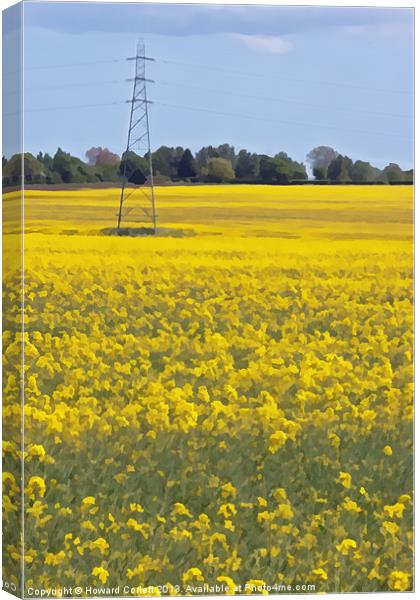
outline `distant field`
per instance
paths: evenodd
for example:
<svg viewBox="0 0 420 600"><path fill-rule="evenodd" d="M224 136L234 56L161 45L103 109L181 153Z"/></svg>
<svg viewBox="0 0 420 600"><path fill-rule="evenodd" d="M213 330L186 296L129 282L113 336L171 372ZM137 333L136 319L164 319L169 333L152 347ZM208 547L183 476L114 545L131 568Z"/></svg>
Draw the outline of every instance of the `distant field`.
<svg viewBox="0 0 420 600"><path fill-rule="evenodd" d="M412 204L412 187L404 186L243 186L156 187L156 200L159 226L192 228L197 233L224 233L227 227L229 235L237 235L287 238L291 236L301 239L387 239L406 240L411 238ZM95 190L47 191L28 190L25 194L25 231L45 231L59 233L73 228L82 233L94 233L102 228L115 226L120 192L117 188ZM13 205L15 194L7 194L5 198L5 209Z"/></svg>
<svg viewBox="0 0 420 600"><path fill-rule="evenodd" d="M25 195L25 299L27 328L25 430L26 466L25 573L31 585L110 585L153 586L152 594L165 584L169 593L196 592L199 586L220 584L233 594L237 585L249 592L264 585L280 593L283 585L310 585L320 592L359 592L412 589L412 187L402 186L202 186L156 188L159 235L133 238L102 235L102 230L115 226L120 190L27 191ZM12 472L21 418L15 408L18 385L16 317L11 309L5 319L6 362L4 399L13 423L3 469ZM16 243L18 200L13 193L4 197L5 245ZM11 476L5 482L9 540L16 531L16 485ZM15 265L8 264L4 299L12 308L19 299ZM5 568L12 573L19 539L4 557Z"/></svg>

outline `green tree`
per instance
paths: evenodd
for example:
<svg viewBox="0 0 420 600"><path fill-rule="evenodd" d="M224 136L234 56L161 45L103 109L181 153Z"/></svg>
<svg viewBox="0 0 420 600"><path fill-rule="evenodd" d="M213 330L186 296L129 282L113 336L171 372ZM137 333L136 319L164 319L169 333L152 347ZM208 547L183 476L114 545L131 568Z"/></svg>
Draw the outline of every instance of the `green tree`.
<svg viewBox="0 0 420 600"><path fill-rule="evenodd" d="M401 183L407 181L405 172L401 169L399 165L395 163L391 163L385 167L380 175L380 179L386 183Z"/></svg>
<svg viewBox="0 0 420 600"><path fill-rule="evenodd" d="M194 159L190 150L187 148L184 152L178 165L178 177L185 179L197 176L197 171Z"/></svg>
<svg viewBox="0 0 420 600"><path fill-rule="evenodd" d="M257 154L252 154L243 148L242 150L240 150L236 160L235 170L235 174L236 178L241 179L248 180L248 181L257 179L259 174L259 164L260 160Z"/></svg>
<svg viewBox="0 0 420 600"><path fill-rule="evenodd" d="M336 182L348 182L352 180L350 175L353 164L352 160L346 156L338 155L330 164L328 168L327 175L329 180Z"/></svg>
<svg viewBox="0 0 420 600"><path fill-rule="evenodd" d="M272 184L286 184L296 180L307 180L307 175L305 166L292 160L284 153L280 153L274 158L263 156L260 163L260 178L263 183Z"/></svg>
<svg viewBox="0 0 420 600"><path fill-rule="evenodd" d="M204 172L205 177L208 181L216 183L227 182L225 181L233 180L235 176L232 166L231 162L225 159L221 158L210 158Z"/></svg>
<svg viewBox="0 0 420 600"><path fill-rule="evenodd" d="M44 153L41 161L47 169L51 171L53 168L53 159L48 153Z"/></svg>
<svg viewBox="0 0 420 600"><path fill-rule="evenodd" d="M284 165L284 161L266 156L263 156L260 163L260 177L262 182L268 184L285 184L289 182L289 169Z"/></svg>
<svg viewBox="0 0 420 600"><path fill-rule="evenodd" d="M28 184L34 183L38 184L47 182L47 173L43 164L30 153L25 153L23 156L23 166L22 163L22 155L18 154L12 156L10 160L4 165L3 172L3 184L5 187L10 186L20 186L22 183L22 165L23 167L23 172L24 182Z"/></svg>
<svg viewBox="0 0 420 600"><path fill-rule="evenodd" d="M350 170L350 176L352 181L356 183L360 183L373 182L377 179L380 174L380 170L375 168L368 162L359 160L355 161Z"/></svg>
<svg viewBox="0 0 420 600"><path fill-rule="evenodd" d="M220 145L217 147L209 146L201 148L196 154L196 163L199 170L208 165L208 163L211 158L222 158L229 161L234 168L236 160L235 148L229 144L225 143Z"/></svg>
<svg viewBox="0 0 420 600"><path fill-rule="evenodd" d="M154 174L170 178L176 178L178 175L178 165L184 153L183 147L177 147L177 148L165 146L162 146L152 154L153 168Z"/></svg>
<svg viewBox="0 0 420 600"><path fill-rule="evenodd" d="M404 171L406 180L406 182L413 184L414 180L414 171L413 169L409 169L411 170Z"/></svg>
<svg viewBox="0 0 420 600"><path fill-rule="evenodd" d="M197 168L200 170L206 167L211 157L212 158L217 158L219 157L216 150L213 146L209 146L201 148L197 153L195 157Z"/></svg>
<svg viewBox="0 0 420 600"><path fill-rule="evenodd" d="M126 151L122 156L118 172L121 177L125 176L128 182L138 185L143 185L147 179L145 173L147 173L149 168L147 158L143 158L134 152L132 151Z"/></svg>
<svg viewBox="0 0 420 600"><path fill-rule="evenodd" d="M94 175L89 167L82 161L78 158L74 157L59 148L53 158L52 169L59 174L63 183L75 183L94 182L98 180Z"/></svg>
<svg viewBox="0 0 420 600"><path fill-rule="evenodd" d="M219 145L216 149L216 151L217 157L222 158L231 162L233 168L235 166L236 160L236 155L234 146L229 145L228 143L226 143Z"/></svg>
<svg viewBox="0 0 420 600"><path fill-rule="evenodd" d="M326 180L327 176L327 167L323 166L319 166L317 167L313 167L312 171L314 176L314 177L317 181Z"/></svg>
<svg viewBox="0 0 420 600"><path fill-rule="evenodd" d="M314 168L323 168L327 169L332 161L337 158L338 154L332 147L326 146L319 146L314 148L307 154L306 158L310 165L315 177Z"/></svg>

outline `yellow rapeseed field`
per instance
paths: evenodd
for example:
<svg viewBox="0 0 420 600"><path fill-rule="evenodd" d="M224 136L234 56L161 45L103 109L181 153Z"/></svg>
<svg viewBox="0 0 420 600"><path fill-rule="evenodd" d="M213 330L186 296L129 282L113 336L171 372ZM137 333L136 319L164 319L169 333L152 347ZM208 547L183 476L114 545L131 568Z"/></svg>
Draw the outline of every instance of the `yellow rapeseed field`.
<svg viewBox="0 0 420 600"><path fill-rule="evenodd" d="M25 528L23 545L25 588L67 586L116 587L140 594L198 594L213 590L226 593L295 591L350 592L412 589L412 190L409 186L198 186L157 188L159 235L152 237L120 237L104 235L102 230L114 226L119 190L27 191L25 197L25 369L24 446ZM5 536L10 540L4 561L6 574L14 583L21 550L18 533L19 481L16 465L20 455L19 359L21 347L17 266L5 264L4 379L4 416L9 426L4 445ZM4 197L6 251L18 243L18 199L13 193Z"/></svg>

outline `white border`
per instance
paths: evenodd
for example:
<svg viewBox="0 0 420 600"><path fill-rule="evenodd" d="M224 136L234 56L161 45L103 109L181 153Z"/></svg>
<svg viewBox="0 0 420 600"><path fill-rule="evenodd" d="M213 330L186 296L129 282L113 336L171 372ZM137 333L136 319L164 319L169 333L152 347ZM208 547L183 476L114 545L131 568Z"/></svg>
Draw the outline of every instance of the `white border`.
<svg viewBox="0 0 420 600"><path fill-rule="evenodd" d="M145 0L87 0L91 2L113 3L164 4L183 4L198 5L202 4L249 5L296 6L352 7L401 8L415 8L416 4L414 0L410 1L383 0L379 2L377 0L349 2L338 0L331 2L327 0L320 0L316 2L309 0L304 1L294 0L283 1L275 0L227 0L223 2L212 0L205 2L201 0L167 0L163 2L149 2ZM372 597L372 593L332 593L326 595L333 600L340 600L344 595L349 596L357 595L360 599ZM398 593L392 592L379 592L374 594L378 597L386 596L396 600L400 600L413 592ZM417 276L419 270L416 251L415 254L415 292L420 291L420 284ZM17 3L11 0L0 0L1 11ZM21 101L22 113L22 149L24 142L24 97ZM293 594L293 597L300 599L313 597L318 594ZM13 596L0 589L0 599L10 600ZM26 2L35 3L45 2L58 3L53 0L25 0L23 7ZM201 598L216 600L222 596L218 595L200 596ZM415 66L419 65L418 56L418 47L416 43L415 48ZM22 220L24 213L24 184L22 184ZM271 594L269 598L281 598L290 594ZM414 167L416 173L420 165L415 153ZM22 238L22 269L24 266L24 242ZM250 596L238 595L234 598L249 600ZM415 566L416 572L420 561L415 553ZM23 394L22 397L22 427L24 433L23 406ZM417 138L418 124L416 119L415 124L415 139ZM417 30L417 11L415 11L415 30ZM24 33L22 27L22 53L24 45ZM73 0L73 2L86 3L85 0ZM417 219L415 219L414 227L417 234ZM415 489L417 489L417 478L415 473ZM1 61L0 63L0 87L1 85ZM415 426L417 423L417 414L415 414ZM22 287L22 298L24 302L23 285ZM24 526L22 522L23 537L24 539ZM22 435L22 446L24 443L24 435ZM417 316L417 309L415 305L415 316ZM415 198L418 196L414 187ZM417 526L417 517L414 522ZM22 87L23 85L23 72L22 74ZM24 53L21 60L24 61ZM24 569L23 555L22 564ZM417 368L414 373L417 375ZM22 586L24 581L22 576ZM417 108L417 101L415 107Z"/></svg>

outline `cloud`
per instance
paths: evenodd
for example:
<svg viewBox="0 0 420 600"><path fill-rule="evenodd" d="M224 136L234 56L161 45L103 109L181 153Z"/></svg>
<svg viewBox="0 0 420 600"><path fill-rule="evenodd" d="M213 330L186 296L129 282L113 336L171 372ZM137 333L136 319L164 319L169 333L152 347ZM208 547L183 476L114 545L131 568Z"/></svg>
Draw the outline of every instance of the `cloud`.
<svg viewBox="0 0 420 600"><path fill-rule="evenodd" d="M409 27L413 27L413 9L402 8L386 9L382 8L332 7L301 6L231 5L181 4L70 2L26 2L25 7L25 27L38 27L73 34L97 32L114 33L158 34L172 36L182 36L202 34L233 33L251 36L277 37L338 28L349 27L359 28L371 25L390 25L405 24Z"/></svg>
<svg viewBox="0 0 420 600"><path fill-rule="evenodd" d="M234 38L239 40L252 49L259 51L275 54L282 54L290 52L293 48L293 45L291 41L282 37L276 36L266 36L242 34L231 34Z"/></svg>

